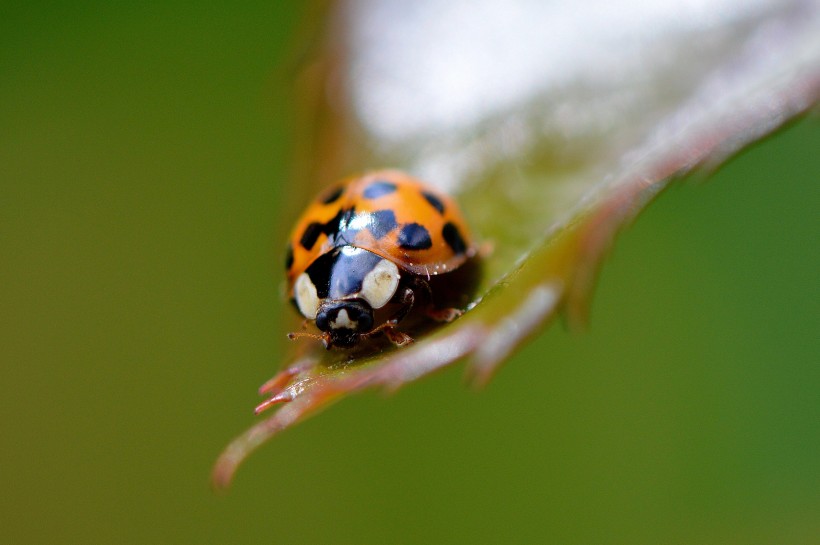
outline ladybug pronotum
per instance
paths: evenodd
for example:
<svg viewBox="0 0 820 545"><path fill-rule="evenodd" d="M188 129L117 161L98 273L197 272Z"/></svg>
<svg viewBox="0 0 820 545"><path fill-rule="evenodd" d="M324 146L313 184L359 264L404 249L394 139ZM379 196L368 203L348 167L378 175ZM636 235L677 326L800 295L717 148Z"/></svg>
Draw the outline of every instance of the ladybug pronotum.
<svg viewBox="0 0 820 545"><path fill-rule="evenodd" d="M468 304L477 276L476 250L462 215L452 199L403 172L392 170L382 170L351 178L323 192L306 210L297 223L289 239L286 261L288 296L307 322L313 322L321 333L290 333L290 338L305 336L319 339L328 347L351 348L363 339L382 333L397 346L412 342L412 336L396 327L402 322L402 328L431 320L448 322L462 313L456 308Z"/></svg>

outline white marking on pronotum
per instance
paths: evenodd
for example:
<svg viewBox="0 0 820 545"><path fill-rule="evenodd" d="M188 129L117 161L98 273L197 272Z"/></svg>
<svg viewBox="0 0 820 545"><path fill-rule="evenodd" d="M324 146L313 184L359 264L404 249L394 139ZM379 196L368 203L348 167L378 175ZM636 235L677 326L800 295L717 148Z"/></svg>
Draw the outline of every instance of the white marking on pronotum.
<svg viewBox="0 0 820 545"><path fill-rule="evenodd" d="M307 319L315 319L319 308L319 300L316 288L311 281L307 273L301 273L297 279L294 286L295 300L300 311Z"/></svg>
<svg viewBox="0 0 820 545"><path fill-rule="evenodd" d="M360 294L370 305L374 309L382 308L392 298L396 291L399 283L400 275L398 268L394 263L383 258L363 279L362 288Z"/></svg>
<svg viewBox="0 0 820 545"><path fill-rule="evenodd" d="M338 312L335 320L330 323L330 327L333 329L340 329L342 328L354 330L357 329L358 322L351 320L346 309L342 308Z"/></svg>

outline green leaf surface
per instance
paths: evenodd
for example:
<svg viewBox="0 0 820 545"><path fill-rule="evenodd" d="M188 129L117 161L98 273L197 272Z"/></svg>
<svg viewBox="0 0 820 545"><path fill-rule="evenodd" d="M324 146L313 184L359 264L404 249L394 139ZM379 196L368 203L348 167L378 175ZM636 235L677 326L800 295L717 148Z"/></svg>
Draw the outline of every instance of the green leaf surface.
<svg viewBox="0 0 820 545"><path fill-rule="evenodd" d="M328 27L296 82L304 116L297 138L301 145L293 186L294 208L302 205L321 188L348 174L384 167L401 168L456 196L487 251L478 299L459 320L436 329L405 349L366 347L356 352L325 351L316 343L299 342L280 373L259 390L268 400L261 408L284 401L285 405L231 442L213 469L215 486L226 488L241 461L268 438L350 393L375 386L393 389L464 358L472 381L482 385L517 348L563 310L571 325L583 324L597 270L616 233L672 181L698 168L712 169L741 148L812 108L820 96L820 7L811 2L721 0L717 2L646 6L637 2L588 2L570 7L556 3L479 1L468 10L456 4L372 0L345 4L325 14Z"/></svg>

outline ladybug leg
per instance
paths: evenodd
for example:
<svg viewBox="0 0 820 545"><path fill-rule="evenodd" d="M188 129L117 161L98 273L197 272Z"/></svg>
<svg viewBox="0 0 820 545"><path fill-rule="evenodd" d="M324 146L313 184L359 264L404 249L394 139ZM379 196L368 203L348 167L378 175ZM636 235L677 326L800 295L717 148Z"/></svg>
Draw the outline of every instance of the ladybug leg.
<svg viewBox="0 0 820 545"><path fill-rule="evenodd" d="M391 325L393 326L399 323L412 309L415 302L415 295L413 289L409 287L406 287L401 297L400 302L401 306L400 310L387 321L387 325Z"/></svg>
<svg viewBox="0 0 820 545"><path fill-rule="evenodd" d="M388 321L375 328L371 331L362 336L368 337L380 332L384 333L390 342L397 346L403 346L414 342L414 339L409 335L396 329L396 320L388 320Z"/></svg>
<svg viewBox="0 0 820 545"><path fill-rule="evenodd" d="M436 309L431 306L426 309L426 315L437 322L447 323L451 322L463 314L462 310L455 308Z"/></svg>
<svg viewBox="0 0 820 545"><path fill-rule="evenodd" d="M408 286L403 293L399 301L401 305L400 310L384 323L375 328L371 331L364 335L369 337L379 332L383 332L390 342L397 346L403 346L414 342L414 339L409 335L396 329L397 324L408 314L413 307L415 300L415 296L412 289Z"/></svg>
<svg viewBox="0 0 820 545"><path fill-rule="evenodd" d="M426 281L421 280L416 283L416 286L424 290L427 296L426 299L428 303L424 311L426 316L437 322L447 323L451 322L463 314L462 310L455 308L445 308L439 309L435 308L432 302L433 300L433 295L430 286Z"/></svg>
<svg viewBox="0 0 820 545"><path fill-rule="evenodd" d="M396 329L392 326L388 324L384 324L381 328L386 337L395 345L400 347L414 342L414 339L409 335Z"/></svg>

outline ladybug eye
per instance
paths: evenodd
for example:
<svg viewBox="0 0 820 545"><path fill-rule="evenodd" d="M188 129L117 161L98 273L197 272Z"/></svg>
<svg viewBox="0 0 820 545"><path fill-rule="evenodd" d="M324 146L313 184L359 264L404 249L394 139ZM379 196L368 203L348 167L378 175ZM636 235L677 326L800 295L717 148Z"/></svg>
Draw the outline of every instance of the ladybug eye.
<svg viewBox="0 0 820 545"><path fill-rule="evenodd" d="M370 305L374 309L378 309L384 306L394 295L398 286L400 275L397 266L392 262L383 258L376 265L363 279L362 288L360 294Z"/></svg>
<svg viewBox="0 0 820 545"><path fill-rule="evenodd" d="M319 308L319 300L316 288L310 279L307 273L301 273L297 279L294 286L295 300L300 311L307 319L315 319Z"/></svg>

